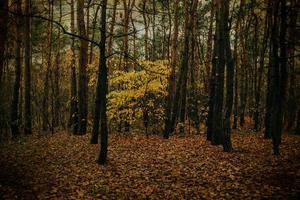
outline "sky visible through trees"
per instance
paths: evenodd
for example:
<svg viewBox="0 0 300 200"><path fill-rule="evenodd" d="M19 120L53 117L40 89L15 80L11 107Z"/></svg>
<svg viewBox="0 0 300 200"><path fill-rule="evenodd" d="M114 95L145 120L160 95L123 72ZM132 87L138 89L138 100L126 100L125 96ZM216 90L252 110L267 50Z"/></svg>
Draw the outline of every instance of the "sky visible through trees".
<svg viewBox="0 0 300 200"><path fill-rule="evenodd" d="M299 0L84 0L1 0L0 5L0 190L0 197L7 199L89 198L110 199L215 199L274 198L293 199L300 195L299 147L300 143L300 79ZM48 182L43 176L50 177Z"/></svg>

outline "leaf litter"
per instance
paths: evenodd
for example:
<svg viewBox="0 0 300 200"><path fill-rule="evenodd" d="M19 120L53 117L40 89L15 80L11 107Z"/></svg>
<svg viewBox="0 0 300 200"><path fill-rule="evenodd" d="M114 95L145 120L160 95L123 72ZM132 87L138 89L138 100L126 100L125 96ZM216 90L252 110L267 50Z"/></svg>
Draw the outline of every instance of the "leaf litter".
<svg viewBox="0 0 300 200"><path fill-rule="evenodd" d="M230 153L224 153L221 146L211 146L204 136L189 136L183 137L173 136L168 141L158 136L147 137L142 135L127 136L115 134L110 134L109 145L108 163L103 166L98 165L96 161L100 145L89 145L89 136L74 136L63 132L48 136L35 135L15 141L11 141L0 146L0 198L7 199L263 199L275 198L282 199L297 199L300 195L300 137L298 136L284 134L281 146L281 155L277 157L273 156L271 150L271 141L263 139L262 134L233 134L234 151Z"/></svg>

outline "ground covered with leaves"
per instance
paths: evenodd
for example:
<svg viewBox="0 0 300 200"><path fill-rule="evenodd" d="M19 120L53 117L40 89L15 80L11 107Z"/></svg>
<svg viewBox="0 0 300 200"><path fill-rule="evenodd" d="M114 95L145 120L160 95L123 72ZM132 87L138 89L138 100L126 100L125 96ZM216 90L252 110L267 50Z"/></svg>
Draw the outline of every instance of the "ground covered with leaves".
<svg viewBox="0 0 300 200"><path fill-rule="evenodd" d="M7 142L0 145L0 199L150 199L253 199L270 198L297 199L300 195L300 136L284 135L281 147L281 154L278 158L273 156L271 150L271 141L263 139L261 135L255 134L233 134L234 153L222 153L222 147L209 145L204 136L191 136L181 137L173 136L169 140L165 140L158 136L145 137L140 135L130 136L110 135L109 146L109 163L104 166L97 165L95 161L99 150L99 145L90 145L88 136L73 136L66 133L58 133L48 136L32 136L15 141Z"/></svg>

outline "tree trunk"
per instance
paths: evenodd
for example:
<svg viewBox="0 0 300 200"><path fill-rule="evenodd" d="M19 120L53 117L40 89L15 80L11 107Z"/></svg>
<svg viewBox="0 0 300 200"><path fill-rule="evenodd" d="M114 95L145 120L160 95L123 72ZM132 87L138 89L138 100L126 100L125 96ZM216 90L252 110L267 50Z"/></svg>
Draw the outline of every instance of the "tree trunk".
<svg viewBox="0 0 300 200"><path fill-rule="evenodd" d="M143 0L142 7L142 11L143 21L145 29L144 42L144 46L145 60L148 60L149 58L149 49L148 45L149 31L149 19L147 22L146 10L147 0ZM173 18L176 19L176 18L177 17Z"/></svg>
<svg viewBox="0 0 300 200"><path fill-rule="evenodd" d="M166 116L165 123L164 137L166 140L169 136L171 132L171 126L172 110L172 106L173 98L174 98L173 94L175 90L175 71L177 60L177 50L178 30L178 22L179 4L179 0L174 1L174 23L172 41L171 60L170 62L171 70L170 74L168 78L168 92L166 100L167 100L166 108L165 113Z"/></svg>
<svg viewBox="0 0 300 200"><path fill-rule="evenodd" d="M272 139L273 145L273 151L274 155L279 155L279 146L281 142L281 136L283 121L283 111L285 100L286 87L287 77L287 64L285 36L286 36L287 23L286 0L279 0L274 2L273 3L273 21L271 35L271 41L272 63L273 61L272 70L272 82L273 90L272 99L270 120L273 124L270 124L270 131ZM278 31L278 24L280 27L280 31ZM279 55L277 54L279 49Z"/></svg>
<svg viewBox="0 0 300 200"><path fill-rule="evenodd" d="M289 82L288 97L287 104L286 117L287 125L286 129L289 131L294 127L296 120L297 110L295 109L297 106L297 99L295 91L296 80L295 69L295 41L297 36L296 35L296 29L298 13L299 5L300 2L298 0L298 6L296 0L292 0L291 3L290 19L289 24L287 50L288 55L289 59Z"/></svg>
<svg viewBox="0 0 300 200"><path fill-rule="evenodd" d="M231 135L231 117L233 102L233 92L234 70L234 61L232 57L232 54L230 44L230 27L228 26L229 10L229 0L225 0L224 3L224 12L223 16L224 24L225 33L224 36L225 41L226 63L226 101L225 108L224 135L223 148L225 152L231 152L232 150Z"/></svg>
<svg viewBox="0 0 300 200"><path fill-rule="evenodd" d="M300 109L298 109L297 117L296 126L295 133L296 135L300 135Z"/></svg>
<svg viewBox="0 0 300 200"><path fill-rule="evenodd" d="M49 90L49 85L50 71L52 64L52 38L53 24L50 22L48 22L48 37L47 46L48 50L47 55L47 66L45 74L44 88L43 89L44 91L42 103L42 127L43 131L47 131L49 127L49 114L48 110ZM49 9L48 13L49 19L53 19L53 5L50 1L49 4Z"/></svg>
<svg viewBox="0 0 300 200"><path fill-rule="evenodd" d="M27 134L31 134L32 132L32 126L31 105L31 36L30 17L25 17L25 28L24 32L25 36L25 68L24 73L25 71L24 77L25 83L24 81L25 89L25 94L24 99L25 97L24 106L24 133ZM31 0L26 0L25 3L25 14L28 15L30 14Z"/></svg>
<svg viewBox="0 0 300 200"><path fill-rule="evenodd" d="M71 68L70 87L71 94L70 105L70 112L69 123L69 127L73 133L73 134L77 134L78 128L78 109L77 105L78 101L77 96L77 86L75 60L75 40L76 39L72 38L71 47L72 55L71 60L71 64L70 68ZM75 32L74 21L74 0L71 0L70 6L71 8L71 25L70 23L71 28L71 32L74 33Z"/></svg>
<svg viewBox="0 0 300 200"><path fill-rule="evenodd" d="M108 48L107 55L111 55L112 53L113 41L113 37L114 29L116 21L116 13L117 7L119 0L114 0L113 7L113 11L111 23L110 28L109 35L108 44Z"/></svg>
<svg viewBox="0 0 300 200"><path fill-rule="evenodd" d="M86 134L87 128L88 105L88 87L87 83L88 83L87 71L86 66L87 68L87 58L88 42L85 40L81 39L80 42L80 52L79 65L78 96L79 118L79 129L78 133L82 135ZM79 35L86 38L87 37L85 25L84 14L84 0L78 0L77 11L77 22L79 31Z"/></svg>
<svg viewBox="0 0 300 200"><path fill-rule="evenodd" d="M217 32L216 33L218 45L217 50L217 56L216 73L215 84L214 107L213 111L212 130L212 144L215 145L222 144L223 138L223 109L224 79L225 57L225 51L224 24L225 24L223 16L224 12L224 4L217 1L216 10L217 10L216 15L216 26L218 26Z"/></svg>
<svg viewBox="0 0 300 200"><path fill-rule="evenodd" d="M208 32L207 45L207 52L205 58L205 68L206 72L205 77L206 75L208 82L207 80L207 84L205 80L207 90L209 93L209 88L210 72L211 68L210 66L212 61L212 57L213 33L213 24L215 11L214 8L214 1L216 0L212 0L211 6L209 28Z"/></svg>
<svg viewBox="0 0 300 200"><path fill-rule="evenodd" d="M0 3L0 92L1 90L1 85L4 67L4 63L5 57L4 58L6 40L7 36L7 32L8 14L8 0L1 0Z"/></svg>
<svg viewBox="0 0 300 200"><path fill-rule="evenodd" d="M11 132L13 137L17 137L20 133L20 122L18 110L19 102L20 87L21 71L21 47L22 43L21 32L20 27L21 29L21 23L20 16L16 16L16 28L15 26L16 34L15 32L16 43L15 41L16 46L15 71L15 81L13 91L13 96L11 106ZM21 7L21 0L16 1L16 13L21 14L22 14Z"/></svg>
<svg viewBox="0 0 300 200"><path fill-rule="evenodd" d="M99 116L95 115L100 113L100 124L101 130L100 128L101 138L101 145L99 157L98 162L100 164L105 164L107 161L108 136L107 117L106 111L107 109L107 101L106 96L108 92L107 68L106 63L106 53L105 55L106 47L106 14L107 0L102 0L100 24L101 24L100 31L101 29L100 45L99 52L100 50L99 63L99 68L97 88L96 95L95 114L94 121L94 126L95 130L98 126L95 124L99 124Z"/></svg>
<svg viewBox="0 0 300 200"><path fill-rule="evenodd" d="M262 86L261 88L262 82L262 77L264 69L264 67L265 61L264 63L265 54L268 42L268 23L269 13L268 10L265 16L265 20L264 31L263 37L262 46L260 50L259 71L258 69L258 80L255 93L255 104L254 121L254 130L259 131L260 129L260 110L261 112L260 105L260 100L261 92Z"/></svg>

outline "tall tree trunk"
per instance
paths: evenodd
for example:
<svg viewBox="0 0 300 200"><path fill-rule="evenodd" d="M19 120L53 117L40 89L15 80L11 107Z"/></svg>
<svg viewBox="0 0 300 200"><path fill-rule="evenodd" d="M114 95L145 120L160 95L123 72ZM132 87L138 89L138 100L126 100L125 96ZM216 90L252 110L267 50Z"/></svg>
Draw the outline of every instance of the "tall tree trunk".
<svg viewBox="0 0 300 200"><path fill-rule="evenodd" d="M7 36L7 32L8 14L8 0L1 0L0 3L0 91L1 91L2 73L3 75L4 66L4 62L5 58L4 57L6 40Z"/></svg>
<svg viewBox="0 0 300 200"><path fill-rule="evenodd" d="M273 62L272 69L272 82L273 90L272 99L270 120L273 124L270 124L270 131L272 139L273 145L273 149L274 155L279 155L279 146L281 142L281 136L283 121L283 111L285 100L286 87L287 77L287 67L286 46L285 39L287 26L286 21L287 17L286 6L286 0L279 0L273 2L273 21L271 35L271 40L272 62ZM279 32L277 28L278 24L281 27ZM277 54L279 49L279 55Z"/></svg>
<svg viewBox="0 0 300 200"><path fill-rule="evenodd" d="M296 135L300 135L300 109L299 107L297 114L297 118L295 132Z"/></svg>
<svg viewBox="0 0 300 200"><path fill-rule="evenodd" d="M117 7L119 0L114 0L113 6L113 10L111 22L109 33L108 46L108 48L107 55L111 55L112 53L113 41L113 37L114 29L116 21L116 15Z"/></svg>
<svg viewBox="0 0 300 200"><path fill-rule="evenodd" d="M42 127L43 131L47 131L49 127L49 114L48 110L49 104L48 106L49 94L49 84L50 72L52 64L52 40L53 24L50 22L48 22L48 36L47 47L48 51L47 54L47 66L45 74L45 78L43 91L44 91L42 103ZM49 19L53 19L53 5L50 1L49 4L49 9L48 13Z"/></svg>
<svg viewBox="0 0 300 200"><path fill-rule="evenodd" d="M210 75L211 75L210 73L211 67L210 67L212 60L212 56L213 34L213 24L215 11L214 8L214 1L216 0L212 0L211 6L210 17L208 33L207 44L207 52L205 56L205 72L206 72L205 76L206 76L208 81L205 81L205 87L209 93L209 89Z"/></svg>
<svg viewBox="0 0 300 200"><path fill-rule="evenodd" d="M168 78L168 92L166 100L167 100L166 108L165 113L166 116L165 123L164 138L166 139L168 138L170 133L171 133L171 128L172 108L172 103L174 98L173 94L175 90L175 71L177 60L177 50L178 30L178 24L179 4L179 0L176 0L173 5L174 5L174 22L172 39L171 56L170 67L171 65L171 70L170 74Z"/></svg>
<svg viewBox="0 0 300 200"><path fill-rule="evenodd" d="M224 135L223 148L225 152L231 152L232 150L231 135L231 117L233 102L233 92L234 70L234 61L232 57L232 54L230 44L230 27L228 26L229 12L229 0L225 0L224 3L224 13L222 19L223 17L224 24L223 24L225 31L224 33L226 58L226 101L225 108Z"/></svg>
<svg viewBox="0 0 300 200"><path fill-rule="evenodd" d="M58 39L57 50L56 59L54 73L53 72L54 77L53 78L54 82L54 86L52 86L54 90L53 96L54 100L54 106L53 127L57 127L60 125L61 121L60 104L61 106L60 97L60 74L61 56L61 51L60 53L61 45L61 31L59 28L58 32L57 41ZM62 19L62 0L59 0L59 23L61 23Z"/></svg>
<svg viewBox="0 0 300 200"><path fill-rule="evenodd" d="M149 36L149 20L147 20L146 12L147 0L143 0L142 5L142 11L143 21L145 29L144 42L144 46L145 60L148 60L150 56L149 55L149 46L148 42Z"/></svg>
<svg viewBox="0 0 300 200"><path fill-rule="evenodd" d="M155 60L157 55L156 54L156 0L152 0L152 49L151 60Z"/></svg>
<svg viewBox="0 0 300 200"><path fill-rule="evenodd" d="M224 12L224 4L220 2L217 1L216 10L217 10L216 15L216 26L218 26L217 37L218 47L216 51L217 51L217 56L216 75L215 84L214 107L213 111L212 132L212 144L215 145L222 144L223 138L223 109L224 79L225 57L225 47L224 28L225 30L224 24L224 20L223 16Z"/></svg>
<svg viewBox="0 0 300 200"><path fill-rule="evenodd" d="M124 13L123 26L124 26L123 31L124 36L123 41L123 69L124 71L128 71L129 69L128 63L129 53L129 48L128 44L129 34L128 36L129 31L130 9L131 11L130 5L131 7L131 0L123 0Z"/></svg>
<svg viewBox="0 0 300 200"><path fill-rule="evenodd" d="M25 83L24 81L25 89L25 94L24 99L25 97L24 106L24 133L27 134L31 134L32 132L32 126L31 105L31 32L30 21L30 17L25 17L25 45L25 72L24 77ZM26 0L25 3L25 14L28 15L30 14L31 0Z"/></svg>
<svg viewBox="0 0 300 200"><path fill-rule="evenodd" d="M16 40L15 43L16 47L15 70L15 81L13 91L13 96L11 106L11 132L14 138L20 134L20 129L19 131L20 126L19 111L18 107L19 105L20 83L21 75L21 47L22 43L21 32L20 27L21 29L21 23L20 16L16 16L15 32L15 36ZM16 1L16 12L20 15L22 14L21 7L21 0Z"/></svg>
<svg viewBox="0 0 300 200"><path fill-rule="evenodd" d="M209 105L208 115L206 123L207 129L207 139L208 141L212 141L213 129L214 111L215 103L214 103L216 88L216 79L217 59L217 51L219 43L218 42L218 34L219 28L217 23L216 23L215 27L214 42L213 53L213 57L211 61L212 62L212 66L209 84L209 98L208 107ZM213 6L215 11L216 17L216 22L218 22L217 20L218 16L218 9L220 9L216 7L217 3L217 0L213 1Z"/></svg>
<svg viewBox="0 0 300 200"><path fill-rule="evenodd" d="M296 30L297 20L299 9L299 5L300 1L292 0L291 3L291 9L289 17L290 17L288 33L288 39L287 48L289 60L289 82L288 97L287 104L286 117L287 125L286 129L289 131L292 129L296 121L297 109L295 109L297 106L297 99L295 91L296 76L295 73L295 50Z"/></svg>
<svg viewBox="0 0 300 200"><path fill-rule="evenodd" d="M95 34L97 22L98 14L100 7L100 5L98 5L96 9L95 15L92 23L92 34L91 39L93 42L95 38ZM91 42L90 46L89 59L89 64L92 64L93 60L94 52L94 46Z"/></svg>
<svg viewBox="0 0 300 200"><path fill-rule="evenodd" d="M70 87L71 94L70 105L70 112L69 123L69 127L73 133L73 134L77 134L78 128L78 107L77 102L78 104L77 97L77 84L76 75L75 52L75 40L76 39L72 38L71 47L72 55L71 60L71 64L70 68L71 68ZM74 15L74 0L71 0L70 6L71 10L71 25L70 23L71 28L71 32L74 33L75 32L74 21L75 16Z"/></svg>
<svg viewBox="0 0 300 200"><path fill-rule="evenodd" d="M99 67L97 87L96 93L95 112L93 130L98 132L99 120L100 116L100 122L101 146L98 161L99 164L105 164L107 161L108 136L107 117L106 111L107 109L107 101L106 96L108 92L107 74L106 57L106 16L107 0L102 0L100 24L101 24L100 31L101 29L100 45L99 49L100 53L99 60Z"/></svg>
<svg viewBox="0 0 300 200"><path fill-rule="evenodd" d="M183 76L183 81L181 87L181 95L180 116L179 120L180 126L180 135L184 134L185 128L186 105L187 84L188 75L189 57L189 52L191 36L193 21L194 16L195 18L198 2L197 0L186 0L185 3L185 10L186 14L185 20L184 45L181 65Z"/></svg>
<svg viewBox="0 0 300 200"><path fill-rule="evenodd" d="M259 66L258 73L258 80L255 93L255 103L254 122L254 130L259 131L260 129L260 111L261 113L260 104L261 92L262 78L264 67L265 61L264 63L265 54L268 42L268 23L269 13L267 10L265 17L264 33L263 35L262 46L260 50Z"/></svg>
<svg viewBox="0 0 300 200"><path fill-rule="evenodd" d="M87 83L88 83L87 71L86 66L87 68L87 58L88 42L85 40L81 39L80 42L79 70L78 89L78 96L79 118L79 129L78 133L82 135L86 134L87 128L88 106L88 87ZM78 0L77 9L77 22L80 36L86 38L87 36L85 25L84 14L84 0Z"/></svg>

